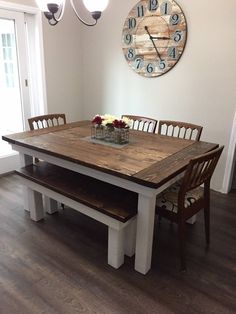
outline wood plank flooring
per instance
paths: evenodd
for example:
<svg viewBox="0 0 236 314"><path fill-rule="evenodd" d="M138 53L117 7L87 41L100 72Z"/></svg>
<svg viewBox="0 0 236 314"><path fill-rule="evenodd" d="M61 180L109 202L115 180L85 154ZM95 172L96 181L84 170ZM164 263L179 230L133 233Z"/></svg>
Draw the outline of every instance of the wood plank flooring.
<svg viewBox="0 0 236 314"><path fill-rule="evenodd" d="M22 188L16 176L9 175L0 178L0 314L14 314L61 313L65 314L84 313L102 313L106 314L115 313L153 313L163 314L176 313L215 313L219 314L236 313L236 192L226 195L212 191L212 200L211 243L209 251L205 250L203 218L200 213L197 223L193 226L188 226L187 262L188 270L184 273L179 272L179 266L176 225L171 227L163 218L160 227L156 222L154 247L152 263L152 270L145 276L133 271L134 258L125 258L125 264L117 271L107 265L107 228L103 225L79 214L71 209L60 210L58 214L48 215L44 221L37 223L30 220L28 212L23 211Z"/></svg>

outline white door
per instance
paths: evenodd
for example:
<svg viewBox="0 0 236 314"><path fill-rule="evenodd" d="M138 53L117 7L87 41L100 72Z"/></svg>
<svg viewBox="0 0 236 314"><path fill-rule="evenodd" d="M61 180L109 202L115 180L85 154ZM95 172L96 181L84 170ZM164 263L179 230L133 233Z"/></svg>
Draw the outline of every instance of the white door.
<svg viewBox="0 0 236 314"><path fill-rule="evenodd" d="M26 32L24 20L24 13L4 10L0 9L0 173L8 172L14 169L18 166L19 160L18 154L13 151L8 143L2 140L2 135L23 131L25 127L24 125L25 117L30 116L30 108L29 91L27 87L27 57Z"/></svg>

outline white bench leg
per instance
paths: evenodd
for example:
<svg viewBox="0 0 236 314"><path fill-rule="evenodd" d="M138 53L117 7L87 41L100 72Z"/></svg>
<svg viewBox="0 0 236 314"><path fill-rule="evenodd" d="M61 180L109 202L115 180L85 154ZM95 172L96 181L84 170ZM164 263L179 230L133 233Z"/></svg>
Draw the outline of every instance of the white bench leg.
<svg viewBox="0 0 236 314"><path fill-rule="evenodd" d="M30 207L28 198L29 190L28 192L29 188L27 186L23 186L23 202L24 210L30 212Z"/></svg>
<svg viewBox="0 0 236 314"><path fill-rule="evenodd" d="M38 221L44 218L44 211L42 198L42 194L29 188L28 189L28 204L30 211L30 216L32 220L37 221Z"/></svg>
<svg viewBox="0 0 236 314"><path fill-rule="evenodd" d="M108 264L117 269L118 268L124 263L124 235L125 233L124 228L119 230L116 230L110 227L108 227Z"/></svg>
<svg viewBox="0 0 236 314"><path fill-rule="evenodd" d="M44 196L44 204L45 210L48 214L52 214L56 212L58 212L58 202L45 195Z"/></svg>
<svg viewBox="0 0 236 314"><path fill-rule="evenodd" d="M135 217L126 228L125 226L125 255L132 257L135 253L136 235L137 224L137 220Z"/></svg>

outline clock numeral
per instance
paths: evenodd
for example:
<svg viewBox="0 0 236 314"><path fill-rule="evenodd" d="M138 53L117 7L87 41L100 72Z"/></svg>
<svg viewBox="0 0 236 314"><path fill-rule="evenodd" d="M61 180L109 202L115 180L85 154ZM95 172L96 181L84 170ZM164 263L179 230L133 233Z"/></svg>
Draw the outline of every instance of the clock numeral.
<svg viewBox="0 0 236 314"><path fill-rule="evenodd" d="M174 59L177 59L178 55L178 52L176 47L170 47L168 50L168 56Z"/></svg>
<svg viewBox="0 0 236 314"><path fill-rule="evenodd" d="M172 16L171 14L170 20L170 24L173 25L178 25L181 19L180 20L180 15L178 14L173 14Z"/></svg>
<svg viewBox="0 0 236 314"><path fill-rule="evenodd" d="M129 18L128 21L128 28L131 29L136 27L136 19L134 18Z"/></svg>
<svg viewBox="0 0 236 314"><path fill-rule="evenodd" d="M127 57L129 60L133 60L135 56L135 52L134 49L130 48L129 50L128 48Z"/></svg>
<svg viewBox="0 0 236 314"><path fill-rule="evenodd" d="M174 34L173 36L173 40L177 43L181 41L183 39L183 35L182 31L177 30Z"/></svg>
<svg viewBox="0 0 236 314"><path fill-rule="evenodd" d="M167 15L171 13L172 9L171 3L168 1L164 1L161 5L160 10L162 15Z"/></svg>
<svg viewBox="0 0 236 314"><path fill-rule="evenodd" d="M142 5L138 6L137 7L137 16L139 17L143 17L144 15L144 6Z"/></svg>
<svg viewBox="0 0 236 314"><path fill-rule="evenodd" d="M158 66L160 70L164 70L166 67L166 61L164 60L160 60Z"/></svg>
<svg viewBox="0 0 236 314"><path fill-rule="evenodd" d="M158 7L158 0L150 0L149 3L149 11L156 11Z"/></svg>
<svg viewBox="0 0 236 314"><path fill-rule="evenodd" d="M135 61L135 65L134 66L136 70L137 68L137 70L142 68L143 66L143 59L141 58L136 58Z"/></svg>
<svg viewBox="0 0 236 314"><path fill-rule="evenodd" d="M125 44L129 45L130 44L132 43L132 35L131 34L127 34L124 36L124 40Z"/></svg>
<svg viewBox="0 0 236 314"><path fill-rule="evenodd" d="M151 63L149 63L146 68L146 69L149 74L153 73L155 68L153 64Z"/></svg>

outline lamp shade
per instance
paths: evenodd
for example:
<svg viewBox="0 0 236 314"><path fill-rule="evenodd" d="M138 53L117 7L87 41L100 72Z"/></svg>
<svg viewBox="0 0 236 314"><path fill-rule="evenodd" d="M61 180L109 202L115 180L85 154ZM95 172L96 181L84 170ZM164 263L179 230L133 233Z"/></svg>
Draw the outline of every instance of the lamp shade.
<svg viewBox="0 0 236 314"><path fill-rule="evenodd" d="M36 0L36 2L40 10L44 12L48 12L49 11L47 5L49 3L57 4L59 6L65 1L63 0Z"/></svg>
<svg viewBox="0 0 236 314"><path fill-rule="evenodd" d="M92 12L96 12L97 11L101 12L105 10L108 4L109 0L83 0L83 2L88 11Z"/></svg>

